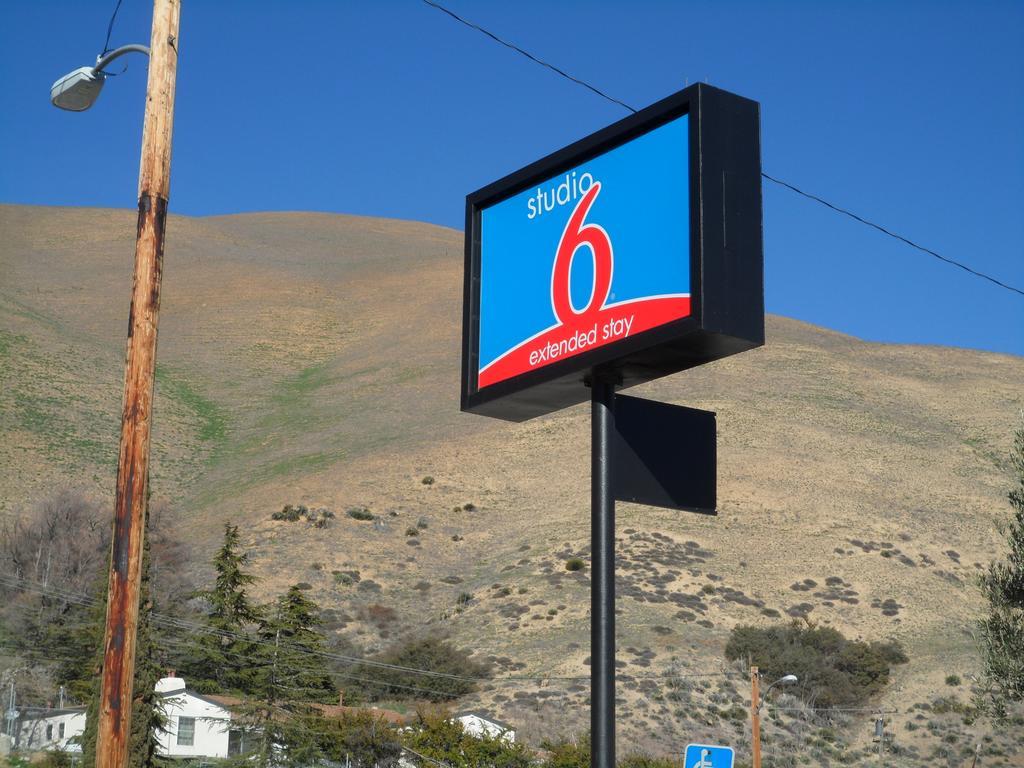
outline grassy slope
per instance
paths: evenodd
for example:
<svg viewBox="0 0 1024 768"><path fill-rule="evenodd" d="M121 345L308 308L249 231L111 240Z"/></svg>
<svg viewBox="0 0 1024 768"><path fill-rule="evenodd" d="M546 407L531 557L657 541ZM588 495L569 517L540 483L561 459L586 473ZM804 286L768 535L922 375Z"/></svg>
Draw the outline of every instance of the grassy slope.
<svg viewBox="0 0 1024 768"><path fill-rule="evenodd" d="M538 673L585 676L587 576L565 574L561 560L586 550L588 417L581 407L516 426L458 413L457 369L462 243L459 233L421 224L318 214L263 214L201 219L171 217L165 268L153 470L154 493L173 500L203 558L226 518L244 523L268 590L305 580L367 647L381 646L391 635L433 623L481 651ZM808 614L864 638L899 636L915 660L902 671L886 702L903 707L941 693L947 672L974 668L967 630L980 605L969 579L1000 547L993 523L1002 512L1011 423L1024 403L1024 360L956 349L872 344L787 319L771 317L766 348L637 389L635 393L718 411L721 514L716 520L621 504L620 631L629 717L622 722L626 738L658 748L648 730L677 741L721 726L680 718L640 676L664 669L673 656L692 669L718 663L725 634L735 622L764 620L763 610ZM113 484L124 331L134 227L132 212L0 206L0 476L0 515L26 507L58 483L75 483L107 495ZM504 685L480 697L506 717L542 731L546 721L566 722L585 691ZM343 518L326 531L268 520L280 505L299 502L341 510L358 503L384 515L384 527ZM360 606L377 602L398 608L395 627L361 621ZM356 588L335 585L331 570L358 568L364 580ZM423 517L428 526L411 546L404 529ZM463 590L477 597L462 614L451 610Z"/></svg>

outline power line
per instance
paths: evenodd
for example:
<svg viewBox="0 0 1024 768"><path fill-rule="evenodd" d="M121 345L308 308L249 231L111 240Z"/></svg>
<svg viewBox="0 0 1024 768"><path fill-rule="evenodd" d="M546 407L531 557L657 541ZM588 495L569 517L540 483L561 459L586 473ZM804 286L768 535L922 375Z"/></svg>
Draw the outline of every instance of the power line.
<svg viewBox="0 0 1024 768"><path fill-rule="evenodd" d="M800 706L781 707L772 705L765 705L765 711L807 712L818 712L833 713L848 712L882 714L899 714L901 710L895 709L887 709L876 707L822 707Z"/></svg>
<svg viewBox="0 0 1024 768"><path fill-rule="evenodd" d="M123 0L117 0L115 8L109 22L104 47L101 56L105 55L110 50L109 45L113 27L119 10Z"/></svg>
<svg viewBox="0 0 1024 768"><path fill-rule="evenodd" d="M226 639L237 639L256 645L271 647L280 646L303 653L350 665L360 665L393 671L474 683L493 683L496 679L465 676L386 663L369 659L313 650L287 643L277 643L256 639L240 633L217 629L195 622L159 613L152 612L154 622L178 629L184 629ZM25 579L11 579L0 576L0 583L53 597L57 597L83 606L97 606L102 602L87 596L37 584ZM522 678L532 680L541 678Z"/></svg>
<svg viewBox="0 0 1024 768"><path fill-rule="evenodd" d="M495 677L491 678L467 676L416 668L325 651L315 651L288 643L276 643L260 640L240 633L216 629L204 624L155 612L151 614L156 623L178 629L183 629L226 639L236 639L255 645L271 647L279 645L292 650L344 664L365 666L373 668L465 682L490 685L517 682L571 681L581 682L590 680L590 676L565 676L551 675ZM0 584L52 597L56 597L83 606L99 606L103 601L82 594L61 589L22 578L0 575ZM724 670L719 672L637 675L630 676L635 679L664 678L680 679L724 677L742 677L739 673Z"/></svg>
<svg viewBox="0 0 1024 768"><path fill-rule="evenodd" d="M542 60L527 51L462 17L447 8L432 0L421 0L426 4L446 14L457 21L485 35L498 43L515 51L537 64L548 69L569 80L591 91L601 97L634 113L638 110L598 89L594 86L569 74L560 68Z"/></svg>
<svg viewBox="0 0 1024 768"><path fill-rule="evenodd" d="M956 260L942 255L884 227L820 197L804 191L791 184L761 172L763 178L836 211L924 253L990 282L1000 287L1023 296L1024 290L1010 285L996 278L972 268ZM601 97L636 114L639 110L611 96L592 85L535 56L522 48L500 37L494 33L460 16L433 0L421 0L424 4L441 11L462 24L483 34L502 45L519 53L530 60L587 89Z"/></svg>
<svg viewBox="0 0 1024 768"><path fill-rule="evenodd" d="M957 267L973 275L989 281L1000 287L1024 296L1024 290L1009 285L989 275L976 270L960 262L940 254L882 226L834 204L815 195L804 191L789 183L775 178L763 172L761 176L770 181L853 219L882 233L900 241L909 246L934 257L944 262Z"/></svg>

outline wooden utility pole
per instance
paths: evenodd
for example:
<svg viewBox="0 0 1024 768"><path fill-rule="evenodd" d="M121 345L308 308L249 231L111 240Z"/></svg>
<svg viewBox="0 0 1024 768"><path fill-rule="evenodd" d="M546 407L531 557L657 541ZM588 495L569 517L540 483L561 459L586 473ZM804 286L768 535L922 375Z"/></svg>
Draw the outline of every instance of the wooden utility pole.
<svg viewBox="0 0 1024 768"><path fill-rule="evenodd" d="M759 671L757 666L751 666L750 670L751 682L751 719L752 733L751 737L752 745L752 768L761 768L761 747L760 724L760 703L759 680Z"/></svg>
<svg viewBox="0 0 1024 768"><path fill-rule="evenodd" d="M123 407L104 643L104 654L96 749L96 768L125 768L129 745L149 462L150 439L163 252L168 199L171 144L178 50L180 0L154 0L154 5L140 171L137 232L132 295L129 317Z"/></svg>

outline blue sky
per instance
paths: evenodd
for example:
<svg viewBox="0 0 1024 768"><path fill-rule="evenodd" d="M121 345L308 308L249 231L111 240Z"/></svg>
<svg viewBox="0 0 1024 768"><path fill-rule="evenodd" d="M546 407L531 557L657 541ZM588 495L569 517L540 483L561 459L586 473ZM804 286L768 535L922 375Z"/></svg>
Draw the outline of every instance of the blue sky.
<svg viewBox="0 0 1024 768"><path fill-rule="evenodd" d="M1018 2L515 2L449 0L448 7L638 108L699 79L761 101L764 170L1019 287L1024 284L1024 4ZM465 194L625 115L624 110L557 76L415 0L308 1L184 0L171 196L172 212L199 215L269 210L315 210L414 219L461 229ZM950 267L769 183L764 189L767 309L874 340L954 345L1024 354L1024 299ZM0 202L133 208L135 203L146 62L133 56L127 73L108 82L96 107L84 114L61 113L48 104L48 86L65 71L90 63L101 48L114 1L5 0L0 7L0 75L5 87L0 123ZM145 0L124 0L111 43L148 42L151 4Z"/></svg>

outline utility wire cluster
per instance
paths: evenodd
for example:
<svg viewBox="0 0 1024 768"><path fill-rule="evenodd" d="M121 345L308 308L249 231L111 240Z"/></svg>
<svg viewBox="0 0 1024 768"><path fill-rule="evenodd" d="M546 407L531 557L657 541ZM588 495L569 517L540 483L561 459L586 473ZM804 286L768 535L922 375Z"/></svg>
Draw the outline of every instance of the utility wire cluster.
<svg viewBox="0 0 1024 768"><path fill-rule="evenodd" d="M807 192L789 183L762 172L761 175L764 179L825 206L834 211L849 217L859 222L922 252L1014 293L1024 296L1024 290L1020 289L958 261L940 254L884 227L816 195ZM422 0L423 3L444 13L458 22L483 34L494 41L522 55L535 63L552 71L566 79L589 90L599 96L635 114L639 111L626 103L611 96L587 82L568 73L556 66L544 61L520 47L502 38L489 30L462 17L434 0Z"/></svg>
<svg viewBox="0 0 1024 768"><path fill-rule="evenodd" d="M295 646L293 650L340 664L407 673L435 679L439 678L484 685L520 683L583 682L590 680L590 676L530 675L513 675L491 678L466 676L387 663L366 658L324 651L319 652ZM60 589L26 579L0 575L0 584L59 599L85 607L102 605L102 601L83 594ZM274 646L272 642L259 640L239 633L215 629L201 623L153 612L153 621L166 627L228 639L237 639L253 645ZM635 675L634 678L674 679L744 677L736 672L724 670L716 672ZM383 685L429 693L439 693L435 690L384 681ZM330 672L335 676L367 682L378 682L344 672ZM195 647L195 643L183 639L163 640L171 645Z"/></svg>

